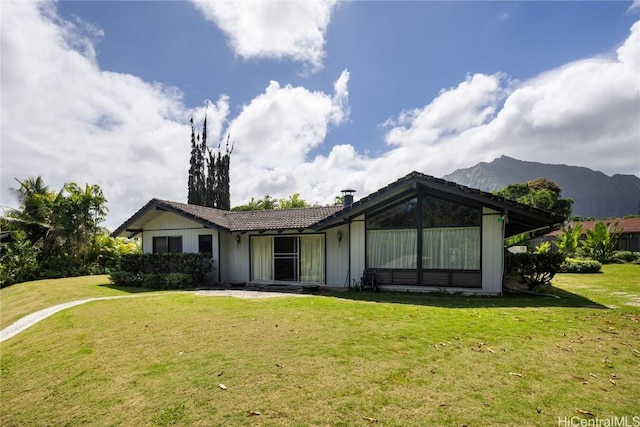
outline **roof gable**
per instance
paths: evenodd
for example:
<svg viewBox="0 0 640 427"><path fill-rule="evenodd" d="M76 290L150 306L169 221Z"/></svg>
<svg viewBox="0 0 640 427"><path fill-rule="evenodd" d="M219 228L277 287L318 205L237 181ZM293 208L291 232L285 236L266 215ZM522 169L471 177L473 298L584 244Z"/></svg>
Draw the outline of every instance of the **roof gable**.
<svg viewBox="0 0 640 427"><path fill-rule="evenodd" d="M164 211L172 212L190 219L206 227L229 232L239 232L296 229L300 230L309 229L322 230L348 222L356 216L376 210L394 201L409 197L419 191L438 197L473 205L486 207L496 210L508 218L505 230L506 236L537 229L544 228L563 222L565 218L557 214L522 204L476 189L417 172L412 172L404 177L355 202L349 207L333 206L236 212L156 199L150 201L111 234L117 236L130 232L140 231L144 225Z"/></svg>
<svg viewBox="0 0 640 427"><path fill-rule="evenodd" d="M506 236L513 235L527 231L546 227L563 222L565 218L554 213L532 207L479 190L414 171L383 188L361 199L317 224L316 229L324 229L352 219L357 216L374 210L385 204L415 194L419 189L434 196L459 201L463 203L479 205L495 209L508 217L506 228Z"/></svg>
<svg viewBox="0 0 640 427"><path fill-rule="evenodd" d="M129 219L114 231L112 235L119 236L129 232L134 233L143 229L144 225L155 218L163 212L171 212L189 219L206 227L231 232L238 232L295 229L307 229L319 221L342 209L342 206L335 206L251 211L241 212L226 211L214 208L157 199L152 199Z"/></svg>

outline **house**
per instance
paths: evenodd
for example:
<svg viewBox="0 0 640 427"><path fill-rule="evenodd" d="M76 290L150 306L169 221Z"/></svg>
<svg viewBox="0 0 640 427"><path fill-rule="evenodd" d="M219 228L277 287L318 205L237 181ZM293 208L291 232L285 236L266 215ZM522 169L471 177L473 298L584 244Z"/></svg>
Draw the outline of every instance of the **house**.
<svg viewBox="0 0 640 427"><path fill-rule="evenodd" d="M619 234L616 246L616 250L636 251L640 251L640 217L634 217L630 218L613 218L597 220L571 221L566 226L575 227L578 223L582 224L582 234L581 239L586 239L587 230L594 230L597 222L601 222L613 231L616 230ZM562 234L563 230L556 230L540 238L533 242L534 245L538 245L544 241L554 241Z"/></svg>
<svg viewBox="0 0 640 427"><path fill-rule="evenodd" d="M416 172L414 172L353 203L353 190L345 190L344 206L336 206L242 212L232 212L156 199L151 200L115 231L114 236L141 237L144 252L210 252L215 262L214 280L222 282L233 281L267 283L307 283L336 286L346 286L359 280L365 268L374 268L380 288L390 290L460 292L493 295L502 293L504 254L503 238L523 232L545 228L562 222L564 218L552 213L534 208L484 192Z"/></svg>

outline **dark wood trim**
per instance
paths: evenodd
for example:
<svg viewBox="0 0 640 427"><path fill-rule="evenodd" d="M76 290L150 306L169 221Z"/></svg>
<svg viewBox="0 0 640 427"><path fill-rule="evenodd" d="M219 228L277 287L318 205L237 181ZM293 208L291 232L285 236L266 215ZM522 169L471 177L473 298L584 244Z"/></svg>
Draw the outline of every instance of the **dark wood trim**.
<svg viewBox="0 0 640 427"><path fill-rule="evenodd" d="M419 275L417 269L376 269L376 281L381 285L403 285L437 287L482 288L482 275L480 270L425 270Z"/></svg>

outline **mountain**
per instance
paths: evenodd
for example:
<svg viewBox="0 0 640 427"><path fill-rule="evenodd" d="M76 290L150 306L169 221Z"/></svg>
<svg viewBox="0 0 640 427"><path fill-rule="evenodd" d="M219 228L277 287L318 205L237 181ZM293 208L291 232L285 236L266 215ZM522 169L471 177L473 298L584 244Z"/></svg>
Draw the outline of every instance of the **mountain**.
<svg viewBox="0 0 640 427"><path fill-rule="evenodd" d="M616 174L612 176L583 167L539 163L518 160L503 155L489 163L482 162L470 168L459 169L443 177L443 179L467 186L485 191L492 191L500 189L508 185L525 182L537 178L542 177L555 181L562 189L561 198L570 198L574 200L572 215L585 217L606 218L640 214L640 180L637 176Z"/></svg>

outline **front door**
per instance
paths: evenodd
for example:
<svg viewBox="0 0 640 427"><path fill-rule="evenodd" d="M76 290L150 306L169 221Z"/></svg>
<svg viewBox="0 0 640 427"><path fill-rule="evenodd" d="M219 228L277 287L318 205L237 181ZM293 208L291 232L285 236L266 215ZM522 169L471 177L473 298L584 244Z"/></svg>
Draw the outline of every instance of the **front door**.
<svg viewBox="0 0 640 427"><path fill-rule="evenodd" d="M283 281L298 281L298 264L299 260L298 239L296 236L279 236L274 238L274 280Z"/></svg>

